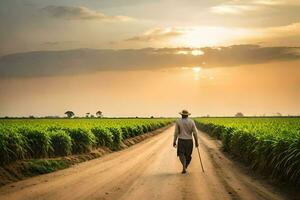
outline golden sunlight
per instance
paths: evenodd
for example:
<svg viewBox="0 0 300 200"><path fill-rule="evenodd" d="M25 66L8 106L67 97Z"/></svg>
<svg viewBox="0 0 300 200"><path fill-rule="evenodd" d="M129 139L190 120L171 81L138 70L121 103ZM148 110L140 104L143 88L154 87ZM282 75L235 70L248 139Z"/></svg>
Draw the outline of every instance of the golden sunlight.
<svg viewBox="0 0 300 200"><path fill-rule="evenodd" d="M58 199L82 200L87 199L145 199L178 199L185 197L189 199L253 199L300 200L300 20L300 0L163 0L159 1L143 0L84 0L0 0L0 28L0 56L0 200L41 199L47 200ZM235 158L234 154L246 161L246 165ZM199 183L206 183L203 188L198 187ZM247 168L247 164L260 169ZM220 151L222 145L227 152ZM53 171L53 174L39 175Z"/></svg>
<svg viewBox="0 0 300 200"><path fill-rule="evenodd" d="M176 46L201 47L206 46L225 45L232 42L232 41L236 41L242 38L248 37L250 33L251 32L246 29L238 28L216 27L218 26L203 26L199 27L193 27L188 29L183 32L185 33L177 37L172 40L172 44ZM177 53L181 54L185 54L183 52ZM192 53L193 56L196 53ZM202 54L197 54L200 55Z"/></svg>
<svg viewBox="0 0 300 200"><path fill-rule="evenodd" d="M201 67L197 66L195 67L192 68L192 69L194 73L198 73L203 69Z"/></svg>
<svg viewBox="0 0 300 200"><path fill-rule="evenodd" d="M182 51L179 51L175 54L180 54L187 55L188 53L188 51L180 50Z"/></svg>
<svg viewBox="0 0 300 200"><path fill-rule="evenodd" d="M185 55L190 54L194 56L204 55L203 54L205 53L199 49L195 49L191 51L181 50L175 53L177 54L181 54Z"/></svg>
<svg viewBox="0 0 300 200"><path fill-rule="evenodd" d="M191 53L192 55L197 56L205 54L204 53L204 52L198 49L194 49L196 50L192 50Z"/></svg>

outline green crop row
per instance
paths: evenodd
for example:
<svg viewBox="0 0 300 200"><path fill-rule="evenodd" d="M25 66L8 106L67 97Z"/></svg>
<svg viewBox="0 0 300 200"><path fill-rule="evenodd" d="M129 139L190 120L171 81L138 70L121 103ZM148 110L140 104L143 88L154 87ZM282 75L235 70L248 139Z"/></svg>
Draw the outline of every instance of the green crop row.
<svg viewBox="0 0 300 200"><path fill-rule="evenodd" d="M217 138L222 140L224 150L229 152L254 169L262 172L273 178L296 185L300 184L300 118L199 118L195 120L199 129Z"/></svg>
<svg viewBox="0 0 300 200"><path fill-rule="evenodd" d="M1 164L6 164L16 160L34 158L43 158L61 156L84 153L91 151L91 149L99 147L107 147L113 150L119 149L121 142L125 139L158 129L172 122L172 119L55 119L57 120L39 119L32 120L26 119L15 119L11 120L7 119L0 120L0 160Z"/></svg>

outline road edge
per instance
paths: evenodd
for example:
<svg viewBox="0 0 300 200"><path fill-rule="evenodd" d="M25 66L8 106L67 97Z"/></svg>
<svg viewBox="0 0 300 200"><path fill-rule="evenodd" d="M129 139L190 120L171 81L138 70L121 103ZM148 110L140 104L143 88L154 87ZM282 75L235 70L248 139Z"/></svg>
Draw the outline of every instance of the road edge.
<svg viewBox="0 0 300 200"><path fill-rule="evenodd" d="M98 158L113 152L120 151L145 140L161 133L172 126L173 126L173 122L163 127L150 132L145 133L131 138L126 139L121 142L119 149L114 151L106 147L102 147L95 149L88 153L53 158L33 159L17 161L13 163L0 167L0 187L15 182L27 179L36 176L49 173L68 168L74 165L87 161Z"/></svg>

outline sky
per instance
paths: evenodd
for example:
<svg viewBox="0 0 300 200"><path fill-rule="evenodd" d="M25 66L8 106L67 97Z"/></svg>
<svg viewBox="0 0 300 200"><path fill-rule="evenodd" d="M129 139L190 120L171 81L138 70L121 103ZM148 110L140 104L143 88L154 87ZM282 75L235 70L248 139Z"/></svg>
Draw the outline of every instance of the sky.
<svg viewBox="0 0 300 200"><path fill-rule="evenodd" d="M187 109L195 116L209 115L214 116L231 116L238 112L242 112L246 115L273 115L277 113L295 115L300 115L300 0L188 0L184 1L166 0L110 0L0 0L0 116L40 116L57 115L62 116L66 110L73 110L77 116L84 116L86 112L94 113L99 109L107 116L121 117L130 116L177 116L180 110Z"/></svg>

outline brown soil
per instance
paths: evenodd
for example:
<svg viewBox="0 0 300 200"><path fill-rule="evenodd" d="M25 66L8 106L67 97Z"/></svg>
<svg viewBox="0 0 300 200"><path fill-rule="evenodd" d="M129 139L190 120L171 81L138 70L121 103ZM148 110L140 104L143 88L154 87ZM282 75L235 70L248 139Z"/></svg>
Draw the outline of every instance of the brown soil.
<svg viewBox="0 0 300 200"><path fill-rule="evenodd" d="M70 168L52 173L39 176L7 185L0 188L0 200L13 199L115 199L164 199L168 200L185 199L191 200L195 199L214 200L225 199L262 200L296 199L300 196L289 194L284 194L266 182L249 175L244 167L242 167L236 162L228 158L220 149L221 143L200 132L200 150L205 171L204 174L201 170L198 155L196 149L194 149L192 161L187 174L180 174L181 166L176 154L176 149L172 147L172 142L174 127L171 127L162 133L121 151L115 152L93 160L75 165Z"/></svg>

